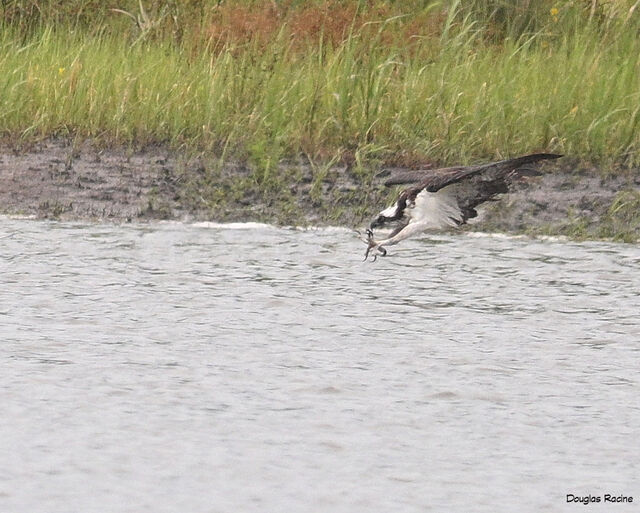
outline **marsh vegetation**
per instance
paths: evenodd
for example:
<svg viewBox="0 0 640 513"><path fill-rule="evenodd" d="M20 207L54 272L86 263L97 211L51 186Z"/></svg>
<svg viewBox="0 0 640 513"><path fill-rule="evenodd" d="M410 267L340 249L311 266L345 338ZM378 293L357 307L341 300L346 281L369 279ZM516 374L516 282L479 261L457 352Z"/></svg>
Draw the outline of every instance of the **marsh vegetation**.
<svg viewBox="0 0 640 513"><path fill-rule="evenodd" d="M640 14L634 1L555 0L500 2L494 0L381 2L348 0L229 1L49 0L13 0L0 4L0 131L8 141L62 137L109 146L141 147L160 144L192 153L206 152L220 161L245 161L251 169L250 185L269 195L291 179L278 163L301 156L316 169L315 184L329 164L341 163L364 180L371 179L371 168L384 164L411 166L468 162L541 150L559 152L597 165L607 173L621 173L640 164Z"/></svg>

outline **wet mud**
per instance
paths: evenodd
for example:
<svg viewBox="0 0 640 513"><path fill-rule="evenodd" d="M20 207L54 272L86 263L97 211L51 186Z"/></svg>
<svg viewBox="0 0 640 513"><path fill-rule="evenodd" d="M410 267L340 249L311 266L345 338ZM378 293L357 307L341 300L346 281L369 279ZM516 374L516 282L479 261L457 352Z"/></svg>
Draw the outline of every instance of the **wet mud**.
<svg viewBox="0 0 640 513"><path fill-rule="evenodd" d="M375 172L367 174L344 165L323 168L304 161L282 163L268 174L243 163L220 163L217 159L203 155L191 156L158 146L135 151L124 149L106 149L87 144L75 145L63 140L49 140L21 148L6 146L0 147L0 213L46 219L124 222L151 219L233 221L259 221L280 224L361 226L390 200L390 192L375 181ZM546 173L542 176L517 186L515 190L487 208L471 229L517 233L564 233L576 224L596 228L610 216L612 204L621 191L640 191L640 173L631 169L622 173L607 173L566 158L560 163L545 167Z"/></svg>

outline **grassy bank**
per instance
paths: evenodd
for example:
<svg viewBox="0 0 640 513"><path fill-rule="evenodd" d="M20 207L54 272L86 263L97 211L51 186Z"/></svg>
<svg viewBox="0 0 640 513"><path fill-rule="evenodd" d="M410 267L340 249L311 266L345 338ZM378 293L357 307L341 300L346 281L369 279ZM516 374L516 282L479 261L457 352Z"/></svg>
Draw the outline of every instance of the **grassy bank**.
<svg viewBox="0 0 640 513"><path fill-rule="evenodd" d="M303 224L313 211L312 221L358 225L385 196L386 190L355 186L371 180L380 164L405 165L465 163L535 151L553 151L571 156L565 162L589 162L621 186L605 203L579 201L563 223L533 228L535 233L561 233L576 237L636 240L640 231L637 188L629 171L640 164L640 0L515 0L509 3L496 0L406 0L402 2L351 0L166 0L8 0L0 4L0 138L13 143L48 138L62 138L108 146L138 148L153 144L177 149L181 155L200 154L206 165L196 172L176 171L177 194L187 208L285 223ZM242 173L228 173L239 162Z"/></svg>
<svg viewBox="0 0 640 513"><path fill-rule="evenodd" d="M640 49L638 13L629 10L633 3L615 2L593 9L594 2L535 2L515 2L521 10L499 10L493 1L469 2L408 2L402 5L360 2L234 2L217 5L207 2L160 3L144 8L131 1L115 12L109 2L98 3L101 15L91 18L91 2L64 2L65 10L51 2L8 2L0 37L0 130L5 136L29 138L58 135L97 139L109 144L167 143L250 160L266 176L280 158L303 153L326 161L333 158L376 159L403 164L427 161L458 162L545 149L597 162L637 165L640 161Z"/></svg>

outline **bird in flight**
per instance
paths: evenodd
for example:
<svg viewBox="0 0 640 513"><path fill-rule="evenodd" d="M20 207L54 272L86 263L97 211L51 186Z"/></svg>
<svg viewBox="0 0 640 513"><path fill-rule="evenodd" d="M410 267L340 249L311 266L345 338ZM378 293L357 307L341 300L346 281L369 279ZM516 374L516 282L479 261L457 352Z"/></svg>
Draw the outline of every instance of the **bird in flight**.
<svg viewBox="0 0 640 513"><path fill-rule="evenodd" d="M372 221L367 232L365 261L374 250L373 259L387 254L386 246L394 245L405 239L428 230L443 229L460 226L478 215L476 207L485 202L495 200L497 195L508 192L511 184L519 179L529 176L537 176L541 174L532 165L541 160L557 159L563 155L545 153L539 153L501 161L472 166L459 166L437 169L392 172L385 182L386 186L411 184L401 191L393 205L380 212ZM392 228L387 238L379 240L375 240L373 230L379 228Z"/></svg>

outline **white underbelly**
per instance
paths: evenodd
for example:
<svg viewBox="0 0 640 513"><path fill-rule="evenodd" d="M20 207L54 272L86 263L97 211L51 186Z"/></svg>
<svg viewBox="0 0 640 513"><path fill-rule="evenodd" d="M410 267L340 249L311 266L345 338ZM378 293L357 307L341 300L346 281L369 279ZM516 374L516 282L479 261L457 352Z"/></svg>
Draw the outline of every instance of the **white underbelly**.
<svg viewBox="0 0 640 513"><path fill-rule="evenodd" d="M410 210L409 215L412 223L418 223L423 225L424 229L441 229L455 227L463 222L463 216L456 198L449 189L442 189L434 194L424 190L417 195L414 207Z"/></svg>

